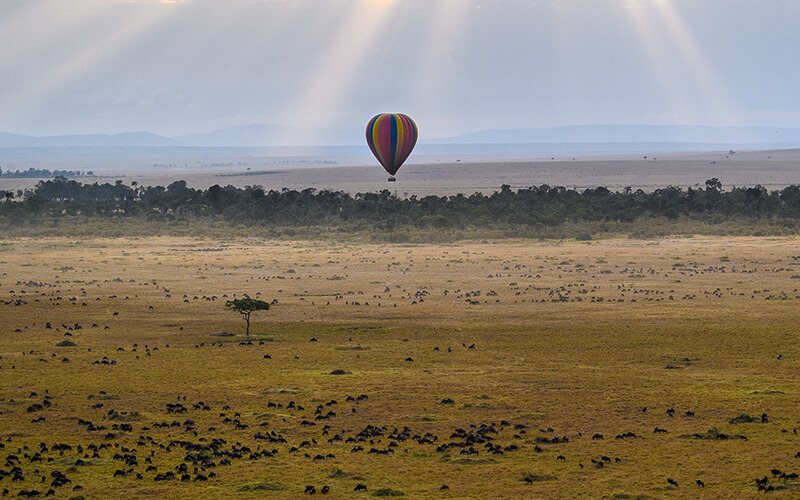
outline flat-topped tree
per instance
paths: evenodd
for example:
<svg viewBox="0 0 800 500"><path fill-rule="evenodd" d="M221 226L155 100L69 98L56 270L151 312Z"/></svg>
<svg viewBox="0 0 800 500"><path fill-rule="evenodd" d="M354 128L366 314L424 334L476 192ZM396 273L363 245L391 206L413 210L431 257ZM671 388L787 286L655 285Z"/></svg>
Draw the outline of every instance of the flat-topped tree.
<svg viewBox="0 0 800 500"><path fill-rule="evenodd" d="M249 298L245 298L241 299L237 299L226 301L225 308L233 310L243 315L247 325L246 332L247 337L249 337L250 321L250 316L253 312L260 311L264 311L270 309L270 303L260 300Z"/></svg>

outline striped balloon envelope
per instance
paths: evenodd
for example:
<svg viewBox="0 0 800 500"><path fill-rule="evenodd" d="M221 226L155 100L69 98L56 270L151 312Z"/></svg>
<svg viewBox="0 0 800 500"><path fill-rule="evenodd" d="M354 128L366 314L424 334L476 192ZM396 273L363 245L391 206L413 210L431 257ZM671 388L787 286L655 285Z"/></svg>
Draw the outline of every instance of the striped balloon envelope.
<svg viewBox="0 0 800 500"><path fill-rule="evenodd" d="M384 113L375 116L369 122L366 129L366 140L372 152L384 168L390 175L394 176L400 167L406 160L415 146L418 136L418 128L414 121L405 114ZM390 181L395 181L391 176Z"/></svg>

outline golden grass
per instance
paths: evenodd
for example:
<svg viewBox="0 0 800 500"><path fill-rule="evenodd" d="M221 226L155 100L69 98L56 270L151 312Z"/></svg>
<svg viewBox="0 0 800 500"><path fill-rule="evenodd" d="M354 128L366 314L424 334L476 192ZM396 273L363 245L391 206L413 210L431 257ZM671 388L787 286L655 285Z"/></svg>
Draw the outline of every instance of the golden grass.
<svg viewBox="0 0 800 500"><path fill-rule="evenodd" d="M18 454L26 481L0 480L0 488L47 490L52 470L64 472L73 482L59 490L58 497L191 498L278 498L301 494L306 485L330 485L332 497L368 496L380 488L391 488L413 498L512 498L757 497L753 480L776 468L789 472L800 469L798 423L800 350L796 341L800 264L797 238L687 238L644 241L550 242L511 241L444 245L354 245L313 242L216 241L172 238L72 240L64 239L0 241L0 367L0 437L5 446L0 455ZM152 454L159 473L176 468L188 451L136 443L144 435L165 446L172 440L226 439L225 451L236 444L279 450L275 458L241 459L203 471L217 474L207 482L154 481L143 460ZM499 431L501 421L528 425L524 434L510 426L491 436L497 444L520 448L494 456L478 443L478 455L459 455L460 448L436 452L455 429L494 422ZM223 307L226 299L245 294L278 302L269 312L252 315L253 346L244 345L244 320ZM139 464L130 476L111 478L125 464L112 458L121 448L106 449L77 467L75 445L92 443L135 448ZM355 444L326 441L336 433L350 438L370 424L389 428L384 436L358 453L349 452ZM371 447L386 449L393 428L439 436L435 445L403 440L390 455L365 454ZM78 418L109 427L120 421L107 417L110 410L139 413L130 418L133 432L88 432ZM71 451L43 454L54 462L29 463L40 444L71 443ZM316 407L333 399L336 416L307 427ZM748 439L711 440L682 437L713 429ZM152 423L194 420L197 436L180 428L152 428ZM768 416L768 423L729 424L729 420L743 413ZM270 444L254 439L256 431L283 434L288 443ZM189 408L188 414L167 414L165 405L179 401ZM25 409L51 395L52 408L30 413ZM567 435L568 443L542 444L539 438ZM288 449L313 438L317 444L293 454ZM220 413L250 426L237 431ZM337 456L317 462L302 455L306 453ZM603 455L613 460L598 469L591 461ZM357 483L368 484L368 493L352 493ZM305 407L303 412L285 408L291 400ZM191 409L199 400L211 407L210 411ZM76 342L76 347L56 347L64 338ZM370 399L356 403L344 399L362 394ZM779 483L794 493L797 480ZM105 356L116 365L92 364ZM626 431L636 438L613 439Z"/></svg>

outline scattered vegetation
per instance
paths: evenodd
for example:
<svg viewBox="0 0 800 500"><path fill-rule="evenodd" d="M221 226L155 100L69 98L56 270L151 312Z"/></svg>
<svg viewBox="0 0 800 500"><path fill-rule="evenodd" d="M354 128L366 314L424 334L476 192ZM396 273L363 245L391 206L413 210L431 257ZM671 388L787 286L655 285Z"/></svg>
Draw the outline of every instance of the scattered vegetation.
<svg viewBox="0 0 800 500"><path fill-rule="evenodd" d="M686 439L714 440L718 440L739 439L745 440L748 438L746 436L738 434L736 435L731 435L720 432L717 428L712 428L704 433L698 433L681 435L680 437Z"/></svg>
<svg viewBox="0 0 800 500"><path fill-rule="evenodd" d="M326 476L329 479L350 479L358 481L365 479L361 476L356 474L345 472L338 468L333 468L330 474Z"/></svg>

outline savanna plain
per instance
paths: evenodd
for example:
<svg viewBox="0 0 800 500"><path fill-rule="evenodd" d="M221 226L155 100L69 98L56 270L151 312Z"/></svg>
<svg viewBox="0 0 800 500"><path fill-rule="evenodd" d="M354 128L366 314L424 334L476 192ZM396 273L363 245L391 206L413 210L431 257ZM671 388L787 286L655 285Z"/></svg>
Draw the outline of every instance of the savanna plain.
<svg viewBox="0 0 800 500"><path fill-rule="evenodd" d="M56 498L287 498L314 492L336 498L404 495L410 498L758 498L757 478L776 496L797 496L800 470L800 350L797 343L800 255L797 238L692 237L645 240L621 239L575 242L503 240L435 245L385 245L234 239L222 241L171 237L72 240L65 238L0 240L0 487L11 495L53 492ZM253 312L249 338L243 318L224 303L245 295L272 303L268 311Z"/></svg>

